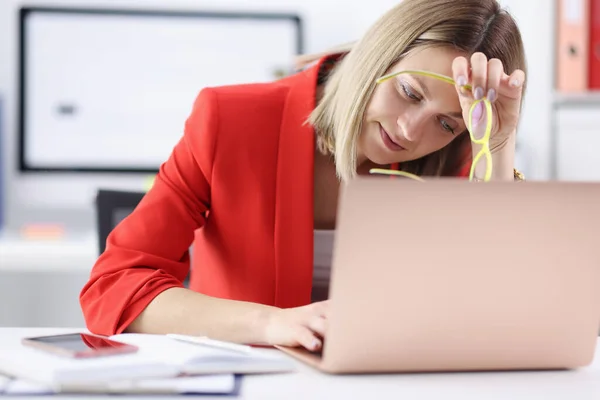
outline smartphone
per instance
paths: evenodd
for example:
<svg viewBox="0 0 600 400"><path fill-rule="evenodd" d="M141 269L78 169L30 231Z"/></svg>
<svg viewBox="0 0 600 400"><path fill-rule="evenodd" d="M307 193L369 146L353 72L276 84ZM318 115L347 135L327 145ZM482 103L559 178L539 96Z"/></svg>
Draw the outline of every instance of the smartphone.
<svg viewBox="0 0 600 400"><path fill-rule="evenodd" d="M22 338L22 344L55 354L75 358L86 358L131 353L137 352L139 347L109 339L105 337L86 333L73 333L67 334Z"/></svg>

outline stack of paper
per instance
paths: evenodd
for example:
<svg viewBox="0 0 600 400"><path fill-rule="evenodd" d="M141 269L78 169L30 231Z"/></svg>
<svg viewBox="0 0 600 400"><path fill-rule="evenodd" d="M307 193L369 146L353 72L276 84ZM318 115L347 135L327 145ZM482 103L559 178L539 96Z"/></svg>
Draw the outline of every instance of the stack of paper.
<svg viewBox="0 0 600 400"><path fill-rule="evenodd" d="M115 340L136 345L140 348L136 353L77 359L60 356L21 344L21 337L15 335L0 343L0 373L17 379L4 378L3 390L12 393L40 392L61 393L191 393L232 394L237 386L235 376L239 374L285 372L293 371L296 364L282 354L265 353L258 349L245 354L178 341L163 335L135 334L124 334L110 337Z"/></svg>
<svg viewBox="0 0 600 400"><path fill-rule="evenodd" d="M121 394L189 394L236 395L239 391L239 379L230 373L221 375L209 375L185 377L154 379L147 379L132 381L118 381L103 387L86 387L79 390L71 387L70 392ZM55 387L24 379L18 379L0 376L0 394L9 395L38 395L59 393Z"/></svg>

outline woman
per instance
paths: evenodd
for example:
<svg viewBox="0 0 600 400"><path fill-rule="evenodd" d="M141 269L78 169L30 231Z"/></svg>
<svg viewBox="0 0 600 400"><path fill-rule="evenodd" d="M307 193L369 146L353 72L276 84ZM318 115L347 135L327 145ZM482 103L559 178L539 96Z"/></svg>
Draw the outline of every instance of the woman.
<svg viewBox="0 0 600 400"><path fill-rule="evenodd" d="M202 89L186 123L184 135L160 170L154 185L134 212L113 231L79 298L89 330L103 335L121 332L178 333L207 336L237 342L301 346L318 351L326 329L327 300L313 297L313 241L315 230L334 230L339 185L376 166L392 169L398 162L399 169L422 175L466 176L473 150L465 124L473 100L486 97L492 102L494 119L491 140L494 180L512 180L515 137L525 79L525 62L520 34L512 18L493 0L405 0L382 17L351 50L323 56L314 66L277 82ZM401 70L426 70L453 77L457 85L406 73L377 85L378 77ZM189 290L182 285L190 267L188 249L193 241L195 254ZM472 92L463 88L469 82Z"/></svg>

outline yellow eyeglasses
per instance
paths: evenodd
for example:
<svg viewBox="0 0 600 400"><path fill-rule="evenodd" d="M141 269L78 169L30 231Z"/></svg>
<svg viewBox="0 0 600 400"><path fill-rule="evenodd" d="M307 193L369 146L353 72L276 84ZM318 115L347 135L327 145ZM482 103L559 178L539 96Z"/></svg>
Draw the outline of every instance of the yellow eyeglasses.
<svg viewBox="0 0 600 400"><path fill-rule="evenodd" d="M481 149L473 159L468 180L474 181L476 166L484 156L486 163L486 170L483 179L486 182L491 180L492 170L492 160L489 143L492 127L492 109L490 100L484 98L474 101L470 109L467 128L472 142L481 145ZM454 85L457 83L450 77L432 72L419 70L406 70L386 75L378 79L375 83L379 84L395 77L401 74L414 74L433 78ZM479 139L473 129L473 113L476 106L483 101L486 112L486 120L485 131ZM404 171L400 171L374 168L369 171L372 174L380 174L404 176L419 181L425 181L421 177ZM467 84L462 87L467 90L471 90L472 86Z"/></svg>

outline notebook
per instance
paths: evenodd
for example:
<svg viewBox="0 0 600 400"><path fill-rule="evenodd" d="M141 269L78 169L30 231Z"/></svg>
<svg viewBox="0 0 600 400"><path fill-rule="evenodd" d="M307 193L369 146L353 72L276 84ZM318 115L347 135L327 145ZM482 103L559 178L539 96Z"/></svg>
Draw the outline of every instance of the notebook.
<svg viewBox="0 0 600 400"><path fill-rule="evenodd" d="M296 364L283 354L267 352L262 349L253 349L252 353L244 354L177 341L162 335L136 334L124 334L112 336L112 339L136 345L140 349L135 353L93 358L75 359L56 355L36 348L22 345L20 335L16 332L3 334L3 341L0 345L0 373L23 380L49 387L53 392L77 392L128 393L133 391L160 392L176 392L183 389L173 384L170 379L185 377L203 375L228 375L230 380L237 374L287 372L294 370ZM155 387L146 382L163 382L166 388Z"/></svg>
<svg viewBox="0 0 600 400"><path fill-rule="evenodd" d="M228 373L241 374L274 373L293 372L296 368L296 364L287 357L279 353L274 353L257 348L246 354L211 348L175 340L162 335L138 334L129 333L111 336L111 339L138 346L140 355L153 359L157 357L175 363L179 372L190 375Z"/></svg>

